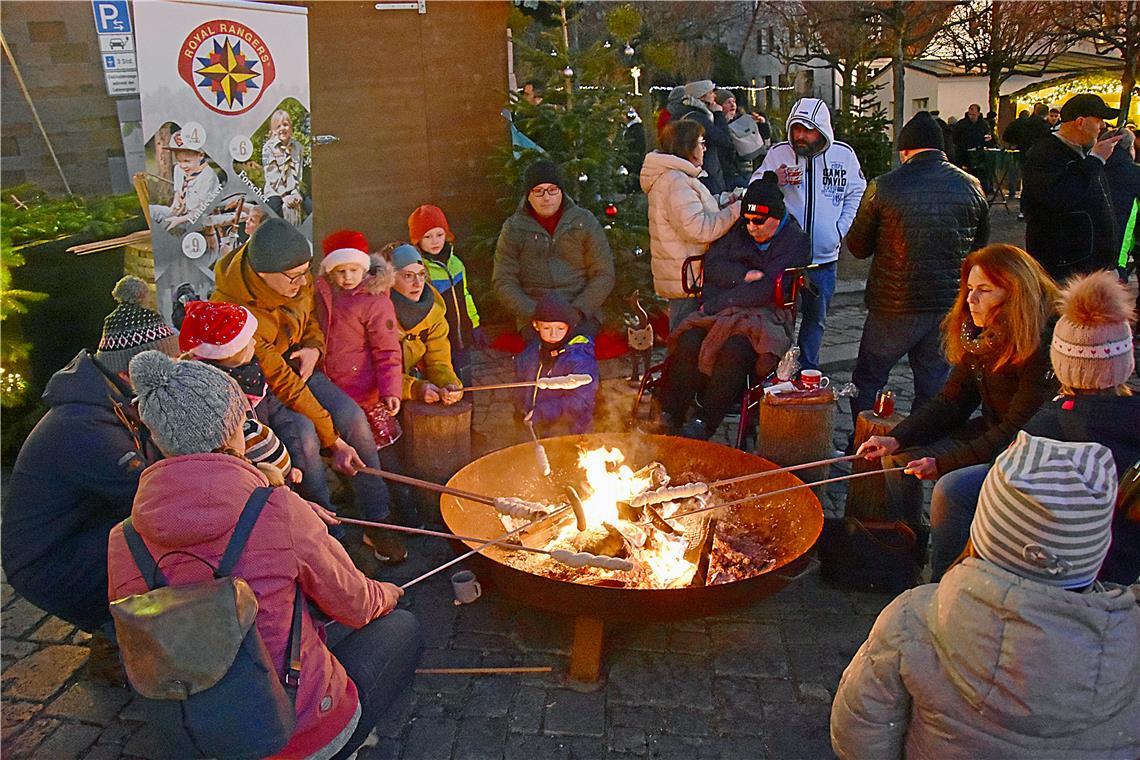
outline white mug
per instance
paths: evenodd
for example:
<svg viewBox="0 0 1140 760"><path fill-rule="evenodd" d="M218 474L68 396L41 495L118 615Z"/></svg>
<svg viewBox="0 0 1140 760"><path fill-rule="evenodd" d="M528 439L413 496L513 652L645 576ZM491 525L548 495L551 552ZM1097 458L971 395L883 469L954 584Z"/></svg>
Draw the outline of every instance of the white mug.
<svg viewBox="0 0 1140 760"><path fill-rule="evenodd" d="M830 378L822 376L822 374L819 370L805 369L800 372L800 381L804 390L811 390L827 388L830 382Z"/></svg>
<svg viewBox="0 0 1140 760"><path fill-rule="evenodd" d="M456 605L461 604L467 604L476 601L481 595L481 585L472 571L468 570L464 570L454 574L451 578Z"/></svg>

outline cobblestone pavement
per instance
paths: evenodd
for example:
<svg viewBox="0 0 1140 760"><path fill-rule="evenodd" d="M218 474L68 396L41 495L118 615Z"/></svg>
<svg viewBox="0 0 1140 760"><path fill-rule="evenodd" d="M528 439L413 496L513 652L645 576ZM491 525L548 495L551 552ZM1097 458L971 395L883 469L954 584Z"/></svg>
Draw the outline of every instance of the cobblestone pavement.
<svg viewBox="0 0 1140 760"><path fill-rule="evenodd" d="M823 586L816 573L807 575L772 597L721 615L667 624L609 624L602 682L592 693L571 689L566 677L572 621L513 603L491 587L476 604L454 607L446 572L416 587L404 602L421 620L429 644L424 667L552 666L551 674L468 677L436 675L418 677L414 690L392 710L359 753L359 758L599 758L603 757L706 758L829 758L828 715L839 676L889 596L842 592ZM87 678L88 636L31 606L4 583L2 589L2 753L9 758L161 758L164 749L143 724L127 690L96 685ZM837 306L831 314L824 351L825 368L839 386L848 381L864 315L861 304ZM496 392L478 398L473 420L479 449L486 450L522 440L524 433L513 421L508 394ZM385 579L401 583L450 557L443 541L416 538L409 542L409 561ZM619 429L631 395L622 379L627 365L619 361L605 363L605 429ZM509 377L509 361L483 356L476 369L480 382ZM1022 232L1012 215L995 209L995 239L1019 242ZM909 410L912 377L904 363L891 379L902 412ZM841 449L852 428L845 401L836 415L835 446ZM837 487L827 500L829 514L840 514L844 493ZM730 422L719 439L736 434Z"/></svg>

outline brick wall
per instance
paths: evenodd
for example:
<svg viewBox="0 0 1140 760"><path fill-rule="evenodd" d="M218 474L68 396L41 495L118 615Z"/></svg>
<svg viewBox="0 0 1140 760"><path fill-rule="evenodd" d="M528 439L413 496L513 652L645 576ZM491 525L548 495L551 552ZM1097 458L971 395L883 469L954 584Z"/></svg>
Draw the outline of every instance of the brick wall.
<svg viewBox="0 0 1140 760"><path fill-rule="evenodd" d="M103 194L111 192L112 184L108 158L124 156L115 100L106 94L91 6L82 2L33 2L6 0L0 6L0 25L73 191L80 194ZM0 181L5 187L31 181L53 192L62 192L64 188L6 57L2 64L2 122L0 126Z"/></svg>

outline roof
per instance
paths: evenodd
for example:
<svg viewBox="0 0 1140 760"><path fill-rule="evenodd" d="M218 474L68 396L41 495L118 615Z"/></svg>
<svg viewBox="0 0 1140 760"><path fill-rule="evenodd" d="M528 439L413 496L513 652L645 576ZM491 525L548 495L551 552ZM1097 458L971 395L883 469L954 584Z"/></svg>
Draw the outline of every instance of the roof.
<svg viewBox="0 0 1140 760"><path fill-rule="evenodd" d="M1120 69L1123 65L1119 58L1074 51L1070 51L1058 55L1042 68L1041 63L1024 63L1015 68L1013 73L1026 76L1054 76L1074 73ZM966 69L951 61L935 59L916 59L906 63L907 68L940 78L955 77L982 77L982 72ZM888 66L880 74L889 72Z"/></svg>

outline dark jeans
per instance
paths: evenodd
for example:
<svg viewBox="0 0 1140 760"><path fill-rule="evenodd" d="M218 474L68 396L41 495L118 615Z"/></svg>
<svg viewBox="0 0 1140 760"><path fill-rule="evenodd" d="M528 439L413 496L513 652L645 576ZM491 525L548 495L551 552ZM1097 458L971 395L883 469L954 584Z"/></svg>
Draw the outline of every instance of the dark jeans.
<svg viewBox="0 0 1140 760"><path fill-rule="evenodd" d="M969 538L970 529L983 483L990 469L990 463L961 468L942 475L935 484L931 502L931 582L939 582L944 574L963 551Z"/></svg>
<svg viewBox="0 0 1140 760"><path fill-rule="evenodd" d="M707 377L698 370L698 357L702 343L707 334L705 329L691 328L681 335L670 357L659 398L662 410L672 416L678 423L682 423L691 404L699 397L701 408L699 416L709 431L715 431L734 404L739 403L746 386L747 377L755 364L757 356L749 340L741 335L732 336L725 343L717 356L712 375Z"/></svg>
<svg viewBox="0 0 1140 760"><path fill-rule="evenodd" d="M402 692L412 686L415 670L422 656L424 643L419 623L413 614L405 610L397 609L385 616L374 620L362 628L353 630L334 622L326 628L328 646L334 656L344 667L357 689L361 708L361 715L357 726L346 745L333 756L334 760L347 758L360 747L389 707Z"/></svg>
<svg viewBox="0 0 1140 760"><path fill-rule="evenodd" d="M314 425L307 417L287 407L271 393L258 405L258 411L285 444L295 465L303 471L303 479L296 490L305 498L335 512L320 452L320 444ZM367 467L380 468L380 460L370 426L361 407L322 373L314 372L307 384L319 403L328 411L341 438L353 447ZM388 517L390 509L389 493L383 478L358 473L351 480L356 505L367 520L382 521Z"/></svg>
<svg viewBox="0 0 1140 760"><path fill-rule="evenodd" d="M870 311L864 324L857 361L851 379L860 392L850 400L853 423L857 421L859 412L873 408L876 393L886 385L892 369L904 355L908 357L914 377L915 400L912 408L917 409L941 390L950 369L943 355L940 340L940 324L943 314L936 312L898 314Z"/></svg>
<svg viewBox="0 0 1140 760"><path fill-rule="evenodd" d="M832 262L817 269L807 271L807 275L818 291L818 295L812 294L807 287L800 291L800 323L798 343L801 351L800 360L802 367L806 369L818 369L820 352L828 308L836 290L836 262Z"/></svg>

